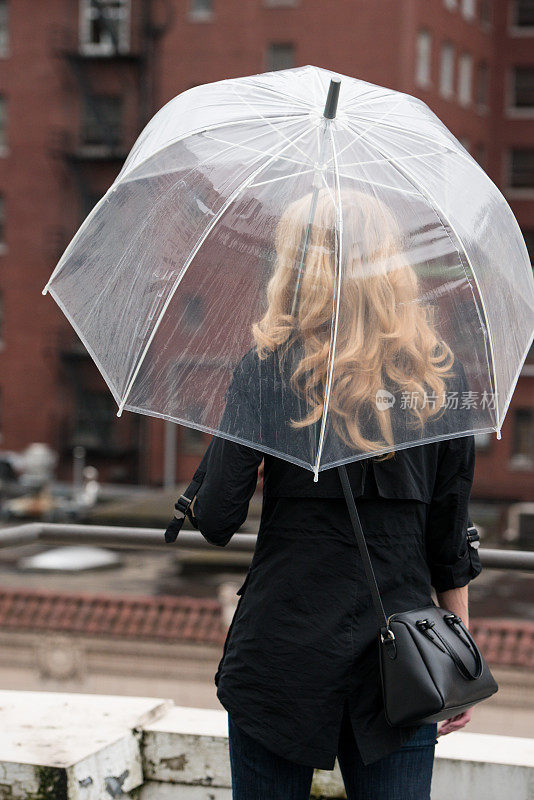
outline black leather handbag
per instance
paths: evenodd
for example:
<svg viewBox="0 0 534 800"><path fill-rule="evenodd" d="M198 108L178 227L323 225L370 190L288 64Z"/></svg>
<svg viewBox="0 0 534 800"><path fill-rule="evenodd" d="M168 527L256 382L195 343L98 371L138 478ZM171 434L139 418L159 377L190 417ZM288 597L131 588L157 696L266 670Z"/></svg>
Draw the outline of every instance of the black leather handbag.
<svg viewBox="0 0 534 800"><path fill-rule="evenodd" d="M369 585L378 621L379 662L385 714L388 723L393 727L435 722L450 718L492 695L498 690L498 686L472 637L459 616L433 603L407 611L398 612L386 617L346 469L343 465L338 470L354 531Z"/></svg>

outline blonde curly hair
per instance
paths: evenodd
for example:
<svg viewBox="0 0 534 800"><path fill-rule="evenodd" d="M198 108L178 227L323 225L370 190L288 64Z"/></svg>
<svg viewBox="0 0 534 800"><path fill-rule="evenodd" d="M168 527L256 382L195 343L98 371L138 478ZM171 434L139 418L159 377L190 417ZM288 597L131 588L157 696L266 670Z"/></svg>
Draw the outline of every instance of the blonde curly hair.
<svg viewBox="0 0 534 800"><path fill-rule="evenodd" d="M312 201L311 192L289 204L280 218L275 235L276 261L267 289L267 311L252 331L259 359L263 359L277 349L283 358L295 336L302 344L303 354L291 377L291 386L306 402L309 410L303 418L290 423L299 429L317 422L323 414L329 369L332 373L328 413L336 432L344 442L363 451L383 451L394 447L391 410L379 410L376 403L377 392L388 385L409 393L413 400L408 407L416 425L422 428L427 420L444 412L445 379L452 376L453 353L435 330L432 306L421 303L418 276L403 254L402 238L397 222L388 207L374 195L344 188L340 193L342 216L342 259L338 274L339 224L338 211L327 188L319 191L301 275L298 268ZM360 419L370 415L377 421L381 438L371 440L363 433ZM333 321L335 305L338 309L334 364L330 366ZM424 400L429 391L444 399L431 407ZM395 453L391 450L384 458L391 458Z"/></svg>

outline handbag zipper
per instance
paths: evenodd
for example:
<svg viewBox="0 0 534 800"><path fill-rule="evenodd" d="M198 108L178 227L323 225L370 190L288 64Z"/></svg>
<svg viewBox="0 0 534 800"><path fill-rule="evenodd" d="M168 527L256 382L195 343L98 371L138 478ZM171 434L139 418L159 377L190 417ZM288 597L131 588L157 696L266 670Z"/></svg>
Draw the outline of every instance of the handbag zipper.
<svg viewBox="0 0 534 800"><path fill-rule="evenodd" d="M389 623L392 618L401 614L408 613L405 611L401 611L399 612L395 612L388 616L387 619L387 624L389 627ZM410 612L417 611L425 609L429 607L428 604L427 605L409 609ZM439 607L437 606L432 606L435 607Z"/></svg>

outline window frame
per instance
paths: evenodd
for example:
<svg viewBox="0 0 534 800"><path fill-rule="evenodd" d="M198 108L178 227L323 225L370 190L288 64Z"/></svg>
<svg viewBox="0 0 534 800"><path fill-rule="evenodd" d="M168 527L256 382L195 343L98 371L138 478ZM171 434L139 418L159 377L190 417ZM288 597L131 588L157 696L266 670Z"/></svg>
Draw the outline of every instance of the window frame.
<svg viewBox="0 0 534 800"><path fill-rule="evenodd" d="M4 34L0 36L0 58L7 58L10 54L10 11L9 0L0 0L0 23L5 23L0 25L0 32Z"/></svg>
<svg viewBox="0 0 534 800"><path fill-rule="evenodd" d="M122 6L124 15L122 23L118 25L119 34L118 39L118 49L114 47L113 41L109 38L99 42L94 42L90 40L91 24L98 15L94 15L93 0L79 0L79 51L91 55L112 55L116 53L129 53L131 48L131 0L101 0L102 4L111 3L118 3Z"/></svg>
<svg viewBox="0 0 534 800"><path fill-rule="evenodd" d="M214 0L209 0L210 4L210 9L194 8L196 0L188 0L187 16L190 21L195 22L211 22L214 18Z"/></svg>
<svg viewBox="0 0 534 800"><path fill-rule="evenodd" d="M265 52L265 63L266 71L279 71L296 67L296 46L294 42L286 41L270 41L267 45ZM277 47L281 48L284 47L291 48L292 52L292 66L273 67L270 58L272 50Z"/></svg>
<svg viewBox="0 0 534 800"><path fill-rule="evenodd" d="M476 67L473 71L473 102L479 113L483 113L487 111L490 105L491 77L491 72L490 65L486 59L481 59L476 63ZM482 93L481 90L482 85L484 89ZM483 99L481 101L481 95L483 95Z"/></svg>
<svg viewBox="0 0 534 800"><path fill-rule="evenodd" d="M416 85L422 88L427 88L432 86L432 57L433 39L432 32L427 28L423 27L418 30L416 38L415 79ZM426 41L425 47L428 47L425 54L421 42ZM426 78L421 76L421 72L426 72ZM425 61L424 65L422 56L424 56ZM421 70L421 65L424 68Z"/></svg>
<svg viewBox="0 0 534 800"><path fill-rule="evenodd" d="M84 96L81 109L79 139L81 148L109 147L111 142L112 149L119 149L123 140L124 128L124 122L125 100L124 95L118 94L111 94L104 92L94 93L93 98L97 100L106 99L117 101L118 99L120 106L119 123L117 126L117 135L110 138L110 142L104 137L97 141L87 141L87 132L90 130L89 125L89 116L90 102L88 98ZM98 124L95 118L93 123L96 131Z"/></svg>
<svg viewBox="0 0 534 800"><path fill-rule="evenodd" d="M530 147L516 146L517 147L511 146L508 150L508 167L506 184L510 191L515 194L520 193L521 195L534 196L534 146ZM529 184L513 184L514 153L522 151L531 153L532 161L532 182Z"/></svg>
<svg viewBox="0 0 534 800"><path fill-rule="evenodd" d="M534 79L532 86L533 101L532 105L526 106L519 106L515 104L516 96L516 78L517 70L524 69L531 69L534 76L534 65L513 64L509 69L505 89L506 93L505 104L506 115L513 118L522 118L527 119L534 118Z"/></svg>
<svg viewBox="0 0 534 800"><path fill-rule="evenodd" d="M526 37L534 35L534 19L532 24L528 25L521 25L517 22L519 3L522 0L513 0L508 5L508 31L511 35L519 37Z"/></svg>
<svg viewBox="0 0 534 800"><path fill-rule="evenodd" d="M468 22L472 22L476 20L477 16L477 0L461 0L461 13L464 20Z"/></svg>
<svg viewBox="0 0 534 800"><path fill-rule="evenodd" d="M530 471L534 469L534 408L531 406L517 406L512 409L512 424L510 454L510 460L509 464L512 469ZM526 424L530 426L528 433L530 440L530 449L525 454L517 446L518 428L517 430L518 420L518 415L522 413L528 414L528 420Z"/></svg>
<svg viewBox="0 0 534 800"><path fill-rule="evenodd" d="M473 57L471 53L465 51L460 54L458 59L457 82L457 91L456 95L459 104L465 108L471 106L473 101L473 82L474 68Z"/></svg>
<svg viewBox="0 0 534 800"><path fill-rule="evenodd" d="M454 92L456 69L456 48L453 42L449 40L445 40L441 43L440 54L439 81L439 93L441 97L447 100L454 100ZM445 52L450 53L450 63L449 90L445 90L444 86L445 64Z"/></svg>

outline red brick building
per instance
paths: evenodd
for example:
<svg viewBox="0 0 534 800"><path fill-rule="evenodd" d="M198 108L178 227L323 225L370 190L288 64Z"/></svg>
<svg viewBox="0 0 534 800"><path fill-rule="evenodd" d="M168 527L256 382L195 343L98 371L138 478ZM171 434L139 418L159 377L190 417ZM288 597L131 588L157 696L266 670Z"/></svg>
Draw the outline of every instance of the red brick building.
<svg viewBox="0 0 534 800"><path fill-rule="evenodd" d="M0 0L0 447L17 451L33 441L46 441L61 453L62 475L68 477L73 445L85 446L88 461L100 467L105 480L161 482L164 476L164 424L125 412L118 420L114 400L54 302L40 293L61 253L85 216L110 185L142 125L171 97L198 83L311 63L422 97L470 151L504 193L518 219L529 247L534 251L534 2L527 0L401 0L249 0L245 3L235 0L77 0ZM499 441L494 436L480 437L475 497L526 501L534 496L534 359L524 368ZM203 435L171 426L167 430L177 432L176 456L166 447L179 480L188 478L206 443Z"/></svg>

